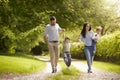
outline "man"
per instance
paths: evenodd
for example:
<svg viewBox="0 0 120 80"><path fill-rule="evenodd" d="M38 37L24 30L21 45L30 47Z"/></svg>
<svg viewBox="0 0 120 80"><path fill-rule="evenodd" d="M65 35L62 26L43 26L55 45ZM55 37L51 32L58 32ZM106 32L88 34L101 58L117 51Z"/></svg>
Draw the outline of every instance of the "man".
<svg viewBox="0 0 120 80"><path fill-rule="evenodd" d="M50 19L50 24L47 25L45 29L44 36L44 40L45 42L48 46L50 54L50 60L52 68L52 73L56 73L57 71L57 65L59 58L59 52L60 54L59 49L59 32L64 32L65 30L60 28L60 26L56 23L56 19L53 15ZM48 34L48 38L47 36Z"/></svg>

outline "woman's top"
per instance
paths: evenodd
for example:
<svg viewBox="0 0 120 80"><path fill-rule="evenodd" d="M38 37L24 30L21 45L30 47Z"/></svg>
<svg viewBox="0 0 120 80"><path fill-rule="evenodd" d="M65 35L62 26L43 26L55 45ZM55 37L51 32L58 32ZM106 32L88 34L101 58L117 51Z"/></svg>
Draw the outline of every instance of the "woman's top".
<svg viewBox="0 0 120 80"><path fill-rule="evenodd" d="M79 40L83 42L84 42L85 46L92 46L92 37L94 36L94 32L92 31L88 32L90 33L86 33L86 37L85 38L81 35Z"/></svg>

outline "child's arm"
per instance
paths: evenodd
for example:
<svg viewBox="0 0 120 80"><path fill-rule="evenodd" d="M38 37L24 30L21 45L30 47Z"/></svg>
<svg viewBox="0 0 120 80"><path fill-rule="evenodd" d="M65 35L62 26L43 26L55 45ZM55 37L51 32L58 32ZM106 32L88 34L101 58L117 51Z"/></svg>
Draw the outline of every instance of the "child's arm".
<svg viewBox="0 0 120 80"><path fill-rule="evenodd" d="M96 42L98 42L100 38L100 35L98 33L97 35L93 40Z"/></svg>
<svg viewBox="0 0 120 80"><path fill-rule="evenodd" d="M69 44L72 46L81 44L78 42L74 42Z"/></svg>
<svg viewBox="0 0 120 80"><path fill-rule="evenodd" d="M65 50L64 42L63 45L63 50L62 48L63 52L64 54L64 48Z"/></svg>
<svg viewBox="0 0 120 80"><path fill-rule="evenodd" d="M98 42L98 34L96 33L95 32L92 38L92 40L95 40L93 41Z"/></svg>

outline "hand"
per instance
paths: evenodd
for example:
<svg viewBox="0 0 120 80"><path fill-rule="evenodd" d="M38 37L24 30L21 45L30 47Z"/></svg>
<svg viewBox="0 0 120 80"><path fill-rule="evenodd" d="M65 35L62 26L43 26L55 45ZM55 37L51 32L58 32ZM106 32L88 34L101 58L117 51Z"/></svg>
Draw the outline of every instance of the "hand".
<svg viewBox="0 0 120 80"><path fill-rule="evenodd" d="M44 41L48 46L48 39L45 35L44 37Z"/></svg>
<svg viewBox="0 0 120 80"><path fill-rule="evenodd" d="M80 39L78 39L77 42L80 42Z"/></svg>
<svg viewBox="0 0 120 80"><path fill-rule="evenodd" d="M65 29L62 29L62 32L65 32Z"/></svg>

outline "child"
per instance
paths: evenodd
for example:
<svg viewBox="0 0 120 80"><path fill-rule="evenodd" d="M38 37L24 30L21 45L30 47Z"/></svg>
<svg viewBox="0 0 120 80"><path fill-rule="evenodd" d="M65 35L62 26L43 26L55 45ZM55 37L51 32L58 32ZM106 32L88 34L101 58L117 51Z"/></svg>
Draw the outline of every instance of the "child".
<svg viewBox="0 0 120 80"><path fill-rule="evenodd" d="M100 37L100 35L102 28L101 27L97 27L96 30L96 32L95 32L93 37L91 38L93 39L92 42L93 52L95 55L96 49L96 44L98 41Z"/></svg>
<svg viewBox="0 0 120 80"><path fill-rule="evenodd" d="M71 49L70 38L69 37L65 37L64 43L63 46L64 59L64 61L68 68L68 70L71 64L71 60L70 47Z"/></svg>

